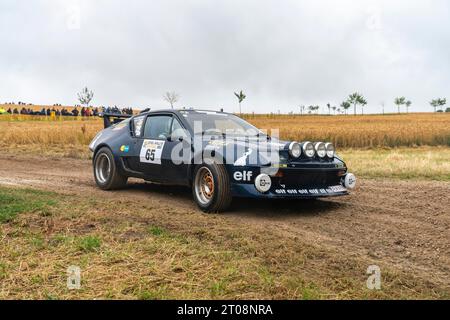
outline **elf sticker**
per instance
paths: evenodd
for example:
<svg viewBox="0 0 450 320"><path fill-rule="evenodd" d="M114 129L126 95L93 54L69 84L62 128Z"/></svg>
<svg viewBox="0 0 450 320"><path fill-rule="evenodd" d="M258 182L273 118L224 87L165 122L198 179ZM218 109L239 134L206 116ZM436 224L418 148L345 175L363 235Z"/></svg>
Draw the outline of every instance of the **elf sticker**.
<svg viewBox="0 0 450 320"><path fill-rule="evenodd" d="M143 143L140 154L140 162L147 163L157 164L161 164L161 157L165 142L166 141L154 140L144 140Z"/></svg>

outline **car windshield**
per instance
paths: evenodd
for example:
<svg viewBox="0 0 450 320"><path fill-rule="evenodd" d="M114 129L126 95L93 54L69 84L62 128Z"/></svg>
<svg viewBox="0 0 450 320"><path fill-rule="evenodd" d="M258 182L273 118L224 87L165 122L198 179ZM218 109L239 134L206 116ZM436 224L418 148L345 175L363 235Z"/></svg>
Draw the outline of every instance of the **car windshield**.
<svg viewBox="0 0 450 320"><path fill-rule="evenodd" d="M181 112L196 133L202 133L206 135L240 136L257 137L265 135L265 134L255 127L244 120L234 115L230 114L215 112L203 111L187 111L185 112Z"/></svg>

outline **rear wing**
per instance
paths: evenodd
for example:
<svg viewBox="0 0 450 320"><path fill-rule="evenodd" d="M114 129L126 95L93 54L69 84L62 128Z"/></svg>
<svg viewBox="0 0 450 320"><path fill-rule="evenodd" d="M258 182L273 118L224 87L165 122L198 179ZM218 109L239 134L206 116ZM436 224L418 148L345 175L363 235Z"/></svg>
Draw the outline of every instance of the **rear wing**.
<svg viewBox="0 0 450 320"><path fill-rule="evenodd" d="M103 116L104 123L104 127L105 129L124 120L132 117L132 115L124 114L117 114L107 113L103 113L102 118Z"/></svg>

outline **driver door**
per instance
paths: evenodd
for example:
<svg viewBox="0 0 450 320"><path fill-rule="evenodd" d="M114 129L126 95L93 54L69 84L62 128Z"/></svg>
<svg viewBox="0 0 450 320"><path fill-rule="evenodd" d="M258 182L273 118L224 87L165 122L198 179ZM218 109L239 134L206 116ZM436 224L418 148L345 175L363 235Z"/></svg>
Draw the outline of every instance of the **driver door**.
<svg viewBox="0 0 450 320"><path fill-rule="evenodd" d="M149 177L156 180L164 180L164 174L162 156L168 151L164 150L169 146L166 145L168 141L167 138L170 137L172 121L172 116L162 114L160 115L149 115L145 123L143 136L143 140L139 155L140 171Z"/></svg>

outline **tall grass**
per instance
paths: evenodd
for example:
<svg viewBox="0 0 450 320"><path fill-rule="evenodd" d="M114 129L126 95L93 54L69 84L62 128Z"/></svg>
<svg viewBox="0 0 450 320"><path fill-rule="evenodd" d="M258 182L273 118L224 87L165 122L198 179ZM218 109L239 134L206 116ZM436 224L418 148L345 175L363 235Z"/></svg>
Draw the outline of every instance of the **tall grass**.
<svg viewBox="0 0 450 320"><path fill-rule="evenodd" d="M450 146L450 114L442 114L377 115L357 116L329 116L245 115L243 117L258 127L264 129L280 129L280 138L288 140L308 141L330 141L340 148L358 148L416 146ZM5 147L16 145L62 146L74 146L85 147L103 126L101 119L92 117L83 119L71 117L64 117L51 122L47 117L23 116L14 120L9 115L0 115L0 146Z"/></svg>
<svg viewBox="0 0 450 320"><path fill-rule="evenodd" d="M244 118L259 128L280 130L280 137L287 140L308 141L326 140L332 142L340 148L357 148L415 146L450 146L450 114L419 113L419 114L349 116L305 116L295 115L291 116L285 115L243 115Z"/></svg>
<svg viewBox="0 0 450 320"><path fill-rule="evenodd" d="M52 122L48 121L33 121L11 122L0 121L0 146L23 145L39 145L43 148L47 146L57 146L78 145L87 146L97 132L103 128L103 122L98 120L92 121L73 120L69 121L56 121Z"/></svg>

